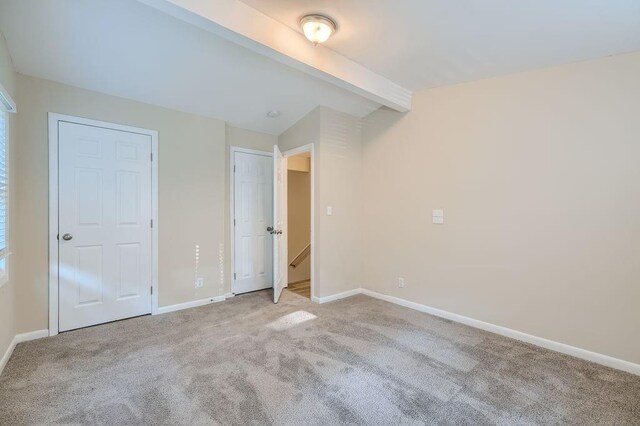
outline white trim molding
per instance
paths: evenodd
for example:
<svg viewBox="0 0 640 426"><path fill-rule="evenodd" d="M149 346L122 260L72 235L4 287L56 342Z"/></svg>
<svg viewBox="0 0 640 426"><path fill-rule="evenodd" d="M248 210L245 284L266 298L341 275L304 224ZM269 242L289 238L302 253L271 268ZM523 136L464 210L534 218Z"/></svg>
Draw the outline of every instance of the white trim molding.
<svg viewBox="0 0 640 426"><path fill-rule="evenodd" d="M28 341L35 340L47 337L49 336L49 330L45 329L41 330L18 334L15 338L17 343L20 343Z"/></svg>
<svg viewBox="0 0 640 426"><path fill-rule="evenodd" d="M15 218L10 213L13 195L13 185L11 182L11 174L12 165L10 160L12 156L11 151L17 147L12 146L11 142L14 130L10 121L9 113L13 114L17 113L16 103L0 82L0 114L4 115L4 152L5 185L6 183L4 198L5 204L4 208L6 216L4 225L5 241L5 246L0 256L0 260L5 259L5 264L4 268L0 269L0 288L9 281L10 269L9 257L12 255L11 248L13 244L12 240L11 223Z"/></svg>
<svg viewBox="0 0 640 426"><path fill-rule="evenodd" d="M359 294L363 293L363 289L359 288L351 290L324 297L320 297L312 296L312 301L316 303L322 304L342 299L350 297Z"/></svg>
<svg viewBox="0 0 640 426"><path fill-rule="evenodd" d="M17 113L17 107L15 102L9 93L0 82L0 103L7 112L12 113Z"/></svg>
<svg viewBox="0 0 640 426"><path fill-rule="evenodd" d="M225 295L207 298L188 302L178 304L159 307L156 314L163 314L176 311L192 308L225 301L229 297L226 293Z"/></svg>
<svg viewBox="0 0 640 426"><path fill-rule="evenodd" d="M528 334L501 326L478 320L393 296L386 295L364 288L360 288L321 298L314 298L317 303L325 303L359 294L363 294L378 299L435 316L517 340L557 352L561 353L640 376L640 364L634 363L569 345L559 342Z"/></svg>
<svg viewBox="0 0 640 426"><path fill-rule="evenodd" d="M0 374L1 374L9 360L17 344L24 342L38 339L50 336L49 335L49 330L45 329L26 333L19 334L14 337L9 346L0 360Z"/></svg>
<svg viewBox="0 0 640 426"><path fill-rule="evenodd" d="M58 321L59 316L58 305L59 250L57 237L59 220L58 197L58 172L59 136L58 132L59 122L66 122L147 135L151 137L152 162L152 219L153 223L152 232L152 297L150 314L158 314L158 243L159 231L158 208L158 131L66 115L49 112L48 117L49 163L49 285L49 336L58 335L59 330Z"/></svg>

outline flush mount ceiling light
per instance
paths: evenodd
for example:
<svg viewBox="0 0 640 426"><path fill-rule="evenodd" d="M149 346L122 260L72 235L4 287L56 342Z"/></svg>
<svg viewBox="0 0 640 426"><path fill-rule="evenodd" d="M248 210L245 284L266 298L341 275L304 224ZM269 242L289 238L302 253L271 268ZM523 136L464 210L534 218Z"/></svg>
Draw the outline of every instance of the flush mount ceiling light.
<svg viewBox="0 0 640 426"><path fill-rule="evenodd" d="M280 116L281 115L281 111L277 110L271 110L267 112L266 116L269 118L276 118Z"/></svg>
<svg viewBox="0 0 640 426"><path fill-rule="evenodd" d="M336 31L336 25L334 21L326 16L315 14L311 14L303 17L300 21L300 25L307 39L315 44L322 43L328 40L332 34Z"/></svg>

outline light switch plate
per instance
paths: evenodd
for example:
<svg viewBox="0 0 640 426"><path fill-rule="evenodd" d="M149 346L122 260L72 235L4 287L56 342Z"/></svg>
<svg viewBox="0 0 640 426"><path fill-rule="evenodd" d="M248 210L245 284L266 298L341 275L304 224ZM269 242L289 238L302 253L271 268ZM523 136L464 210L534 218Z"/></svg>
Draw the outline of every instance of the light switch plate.
<svg viewBox="0 0 640 426"><path fill-rule="evenodd" d="M432 223L435 224L444 224L444 210L442 209L434 209L432 213Z"/></svg>
<svg viewBox="0 0 640 426"><path fill-rule="evenodd" d="M327 206L326 210L327 216L331 216L332 214L332 206Z"/></svg>

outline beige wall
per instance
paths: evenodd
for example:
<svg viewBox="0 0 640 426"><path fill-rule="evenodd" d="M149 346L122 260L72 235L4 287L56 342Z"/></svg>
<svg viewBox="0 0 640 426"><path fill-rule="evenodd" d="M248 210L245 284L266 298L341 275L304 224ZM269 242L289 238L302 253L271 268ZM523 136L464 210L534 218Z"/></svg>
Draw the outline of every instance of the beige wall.
<svg viewBox="0 0 640 426"><path fill-rule="evenodd" d="M303 250L310 244L311 222L311 187L310 172L292 170L288 170L287 189L288 193L287 198L288 209L287 216L287 236L289 263ZM288 282L293 283L310 279L310 262L311 256L308 256L294 268L289 265L288 274ZM290 157L288 163L292 160L310 160L307 158L297 156L295 157Z"/></svg>
<svg viewBox="0 0 640 426"><path fill-rule="evenodd" d="M324 297L361 287L361 219L362 213L361 182L361 129L360 120L347 114L337 112L325 107L318 107L285 132L279 138L279 147L283 151L311 143L315 143L315 158L313 158L315 209L314 297ZM333 207L333 216L327 216L326 210L327 206Z"/></svg>
<svg viewBox="0 0 640 426"><path fill-rule="evenodd" d="M48 187L48 161L47 112L54 112L151 129L159 131L159 305L164 306L221 295L225 287L224 264L226 258L224 229L225 207L225 123L218 120L191 115L20 75L18 79L20 112L19 121L20 142L18 149L20 238L19 273L20 278L18 323L20 332L48 328L47 249L48 227L47 223ZM200 245L200 261L199 272L205 279L204 288L194 289L195 245Z"/></svg>
<svg viewBox="0 0 640 426"><path fill-rule="evenodd" d="M232 146L268 152L272 153L274 145L277 145L278 141L278 136L263 133L235 127L228 125L226 127L226 131L227 147Z"/></svg>
<svg viewBox="0 0 640 426"><path fill-rule="evenodd" d="M19 276L20 286L13 286L14 279L0 289L0 350L7 346L16 332L26 332L48 328L48 207L48 159L47 112L54 112L155 130L159 133L159 306L167 306L222 295L230 291L230 266L228 249L229 145L270 151L278 137L227 126L219 120L187 114L26 76L18 75L16 79L20 115L15 127L20 132L20 144L12 152L14 158L12 172L21 171L12 181L17 186L11 207L17 211L20 222L15 234L20 236L19 241L12 241L13 260L17 266L10 265L12 277ZM205 287L194 289L196 244L200 247L199 275L205 277ZM6 88L13 86L13 75L3 66L1 76ZM3 44L0 55L7 54Z"/></svg>
<svg viewBox="0 0 640 426"><path fill-rule="evenodd" d="M225 184L226 191L225 206L225 241L226 247L230 247L230 216L231 212L230 207L230 172L230 152L229 147L233 146L267 152L273 152L273 146L278 144L278 138L277 136L235 127L228 125L226 127L226 140L225 169L225 175L226 179ZM232 266L230 261L226 263L225 276L231 277L232 273ZM231 285L231 280L226 280L226 285L224 290L224 294L232 292Z"/></svg>
<svg viewBox="0 0 640 426"><path fill-rule="evenodd" d="M307 172L307 173L311 171L310 157L306 155L302 155L292 156L287 158L287 169L290 171Z"/></svg>
<svg viewBox="0 0 640 426"><path fill-rule="evenodd" d="M321 117L321 137L318 150L319 172L316 176L316 186L318 193L316 214L319 230L317 239L321 244L316 253L316 261L320 262L314 272L321 268L319 275L321 293L317 295L322 297L362 287L361 265L363 203L362 194L362 148L361 119L323 107ZM326 215L326 206L332 206L333 216Z"/></svg>
<svg viewBox="0 0 640 426"><path fill-rule="evenodd" d="M640 362L640 147L640 54L631 54L415 93L413 111L404 115L382 109L366 119L363 150L364 202L364 285L373 290L636 363ZM431 224L432 209L445 209L445 225ZM406 278L406 288L398 288L397 277Z"/></svg>
<svg viewBox="0 0 640 426"><path fill-rule="evenodd" d="M318 144L321 136L321 112L322 108L318 107L313 110L279 136L278 141L279 149L283 152L302 146L310 144Z"/></svg>
<svg viewBox="0 0 640 426"><path fill-rule="evenodd" d="M14 166L17 158L17 114L9 114L8 129L8 141L10 181L9 186L10 201L9 208L9 224L8 233L10 249L13 253L8 260L9 280L0 287L0 358L1 360L17 332L15 313L16 289L17 285L15 261L20 252L16 235L18 218L16 214L18 204L16 191L17 187L18 168ZM16 76L5 40L0 33L0 82L12 98L17 102L17 93Z"/></svg>

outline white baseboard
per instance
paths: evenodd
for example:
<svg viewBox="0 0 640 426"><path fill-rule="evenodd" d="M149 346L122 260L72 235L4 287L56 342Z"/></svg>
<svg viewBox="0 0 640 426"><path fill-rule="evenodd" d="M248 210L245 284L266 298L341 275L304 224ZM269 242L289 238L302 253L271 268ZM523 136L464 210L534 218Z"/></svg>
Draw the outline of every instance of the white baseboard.
<svg viewBox="0 0 640 426"><path fill-rule="evenodd" d="M0 360L0 375L1 375L4 368L8 362L10 358L17 343L15 338L14 338Z"/></svg>
<svg viewBox="0 0 640 426"><path fill-rule="evenodd" d="M211 297L207 298L178 304L165 306L163 307L159 307L156 314L162 314L181 310L191 308L197 307L213 303L221 302L226 300L226 295L221 296Z"/></svg>
<svg viewBox="0 0 640 426"><path fill-rule="evenodd" d="M230 292L231 293L227 293L224 295L225 299L229 299L235 297L235 294Z"/></svg>
<svg viewBox="0 0 640 426"><path fill-rule="evenodd" d="M49 337L49 330L47 329L42 329L44 330L39 330L31 332L19 334L15 337L17 343L21 343L24 342L38 339L46 337Z"/></svg>
<svg viewBox="0 0 640 426"><path fill-rule="evenodd" d="M572 346L562 343L531 335L518 331L449 312L392 296L382 294L366 289L360 289L360 293L379 299L456 322L528 343L551 350L569 355L616 369L628 372L636 375L640 375L640 364L638 364Z"/></svg>
<svg viewBox="0 0 640 426"><path fill-rule="evenodd" d="M0 375L8 362L17 344L24 342L41 338L48 337L49 335L49 330L40 330L31 332L19 334L15 336L9 346L0 360Z"/></svg>
<svg viewBox="0 0 640 426"><path fill-rule="evenodd" d="M311 299L313 302L321 304L341 299L353 296L362 293L362 289L358 288L359 289L355 289L336 294L324 297L319 297L313 296Z"/></svg>
<svg viewBox="0 0 640 426"><path fill-rule="evenodd" d="M358 294L362 294L402 306L473 327L528 343L551 350L569 355L616 369L628 372L640 376L640 364L633 363L606 355L571 346L566 344L535 336L511 329L428 306L396 297L383 294L368 289L361 288L320 298L313 296L312 301L321 304L348 297Z"/></svg>

